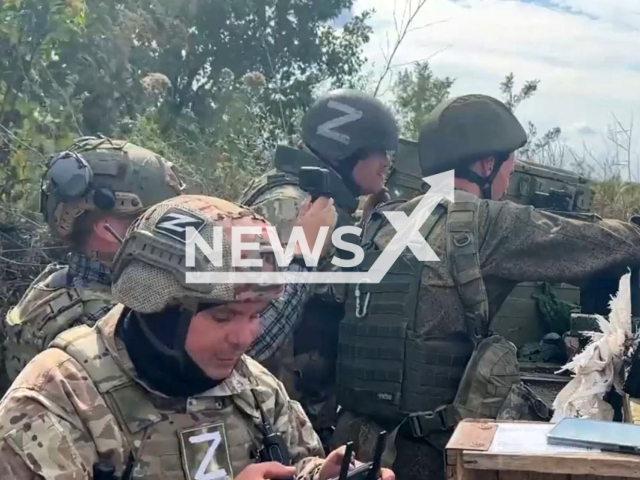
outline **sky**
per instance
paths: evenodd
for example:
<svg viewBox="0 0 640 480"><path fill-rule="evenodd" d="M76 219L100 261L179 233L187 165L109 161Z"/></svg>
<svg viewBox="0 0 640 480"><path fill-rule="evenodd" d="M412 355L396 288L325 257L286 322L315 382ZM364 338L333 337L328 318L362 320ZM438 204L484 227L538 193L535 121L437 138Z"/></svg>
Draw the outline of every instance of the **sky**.
<svg viewBox="0 0 640 480"><path fill-rule="evenodd" d="M634 153L640 155L640 0L428 0L411 26L433 25L413 30L405 39L392 63L396 66L428 58L435 75L454 77L456 81L452 90L453 95L477 93L499 96L499 84L506 74L514 72L517 87L528 79L540 79L540 84L536 96L521 105L516 113L520 121L533 121L541 132L558 125L563 131L562 140L580 154L585 143L598 157L614 148L604 142L608 124L612 124L614 113L626 127L635 120ZM376 11L370 22L374 33L365 50L371 68L380 69L384 61L382 51L387 49L387 34L391 42L395 41L394 3L398 22L402 21L402 9L407 0L356 0L352 14L374 7Z"/></svg>

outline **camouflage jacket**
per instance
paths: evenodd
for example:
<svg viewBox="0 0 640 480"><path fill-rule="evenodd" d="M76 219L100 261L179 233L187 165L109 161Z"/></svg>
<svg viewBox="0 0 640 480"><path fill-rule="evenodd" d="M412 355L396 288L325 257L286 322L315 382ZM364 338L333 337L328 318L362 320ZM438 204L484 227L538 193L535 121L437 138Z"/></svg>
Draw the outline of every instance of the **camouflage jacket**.
<svg viewBox="0 0 640 480"><path fill-rule="evenodd" d="M10 310L5 320L4 329L5 336L3 348L3 358L8 377L12 382L30 360L46 348L51 341L61 332L77 325L83 324L91 326L111 309L113 305L111 293L111 278L109 269L99 262L77 253L70 256L69 265L51 264L34 280L17 305Z"/></svg>
<svg viewBox="0 0 640 480"><path fill-rule="evenodd" d="M304 310L296 322L278 332L284 339L279 350L274 351L271 357L263 360L264 365L282 381L293 398L300 400L316 429L326 428L333 424L334 404L325 402L324 397L332 380L334 369L333 363L337 344L337 326L342 314L340 305L344 302L346 291L345 284L313 284L310 298L306 299ZM286 244L296 223L301 204L310 195L298 186L298 172L301 167L321 167L329 170L331 191L338 216L335 228L355 223L354 215L359 201L348 189L338 174L307 150L278 146L274 160L275 169L252 182L243 194L239 202L248 206L266 218L276 229L282 243ZM326 272L340 269L330 262L336 251L331 251L319 261L318 270ZM294 341L293 334L297 327L295 349L298 354L294 358ZM319 413L326 409L330 414Z"/></svg>
<svg viewBox="0 0 640 480"><path fill-rule="evenodd" d="M552 213L507 201L479 200L477 224L480 273L485 285L489 303L489 318L492 318L517 283L528 281L563 282L579 286L594 276L605 272L614 275L625 273L627 268L640 265L640 229L634 224L615 220L603 219L594 214ZM419 334L425 338L435 336L440 337L453 332L465 332L465 311L452 278L450 260L447 254L447 214L437 221L428 239L429 244L439 258L440 262L428 262L424 264L418 307L418 317L424 320ZM375 241L379 248L384 248L397 232L388 224L376 236ZM421 200L422 195L401 205L396 209L409 215ZM456 201L470 201L470 194L456 190Z"/></svg>
<svg viewBox="0 0 640 480"><path fill-rule="evenodd" d="M211 390L190 398L169 398L148 389L138 378L122 343L115 334L117 323L123 312L123 307L118 305L92 328L80 326L61 334L49 349L39 354L20 374L0 404L0 478L25 480L43 477L52 480L92 478L92 467L99 461L109 461L119 476L131 464L133 479L195 479L216 472L220 478L232 478L253 462L251 454L261 446L260 414L256 401L260 402L275 430L282 435L301 479L312 479L318 475L324 452L299 404L290 400L282 385L259 365L244 356L230 377Z"/></svg>

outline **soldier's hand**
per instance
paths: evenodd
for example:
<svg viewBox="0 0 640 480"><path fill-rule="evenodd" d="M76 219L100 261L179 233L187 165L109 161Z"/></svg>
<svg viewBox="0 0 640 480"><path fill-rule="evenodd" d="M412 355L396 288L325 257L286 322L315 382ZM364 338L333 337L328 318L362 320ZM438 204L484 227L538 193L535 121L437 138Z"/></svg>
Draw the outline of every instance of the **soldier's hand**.
<svg viewBox="0 0 640 480"><path fill-rule="evenodd" d="M343 459L345 454L346 447L342 446L330 453L327 457L318 475L319 480L328 480L339 476ZM381 468L381 480L395 480L395 474L389 469ZM362 464L354 458L352 458L349 470L351 470Z"/></svg>
<svg viewBox="0 0 640 480"><path fill-rule="evenodd" d="M318 238L321 227L329 227L322 251L322 257L326 254L331 244L331 236L336 226L337 215L333 199L321 197L314 202L312 202L308 199L302 203L298 216L298 225L302 227L310 249L312 251ZM296 244L295 254L301 254L299 244Z"/></svg>
<svg viewBox="0 0 640 480"><path fill-rule="evenodd" d="M383 468L381 468L381 480L395 480L395 475L393 471L389 469Z"/></svg>
<svg viewBox="0 0 640 480"><path fill-rule="evenodd" d="M240 472L240 474L236 477L236 480L275 480L293 478L296 473L296 468L294 467L285 466L278 462L264 462L250 465Z"/></svg>
<svg viewBox="0 0 640 480"><path fill-rule="evenodd" d="M318 475L318 480L328 480L339 476L343 459L346 451L346 446L342 446L335 450L334 450L328 455L323 464ZM357 464L356 459L352 457L350 469L355 468Z"/></svg>

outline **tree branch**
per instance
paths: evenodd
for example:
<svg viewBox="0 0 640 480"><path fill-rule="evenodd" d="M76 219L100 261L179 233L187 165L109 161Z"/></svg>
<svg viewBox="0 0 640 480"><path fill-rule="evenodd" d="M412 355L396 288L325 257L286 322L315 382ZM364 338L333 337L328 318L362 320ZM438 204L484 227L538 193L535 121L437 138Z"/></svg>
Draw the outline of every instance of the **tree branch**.
<svg viewBox="0 0 640 480"><path fill-rule="evenodd" d="M72 106L69 98L65 92L62 88L54 78L44 63L43 62L42 66L44 70L47 74L52 83L58 88L65 101L66 102L78 133L81 138L84 135L74 112L73 106Z"/></svg>
<svg viewBox="0 0 640 480"><path fill-rule="evenodd" d="M429 56L424 58L400 64L395 64L390 67L393 68L398 68L423 62L427 62L434 58L437 55L445 51L452 46L450 44L435 52Z"/></svg>
<svg viewBox="0 0 640 480"><path fill-rule="evenodd" d="M374 90L373 96L376 97L378 94L381 86L387 76L390 72L392 62L400 46L409 32L412 23L422 8L426 3L427 0L419 0L418 4L413 12L411 12L406 24L404 21L407 11L407 7L411 6L411 0L405 1L405 6L403 13L402 21L400 30L397 31L397 39L394 47L386 59L386 64ZM396 13L394 9L394 20L396 17Z"/></svg>
<svg viewBox="0 0 640 480"><path fill-rule="evenodd" d="M18 138L8 129L4 126L5 125L0 124L0 129L4 130L5 134L25 148L35 153L39 156L40 156L42 160L46 161L46 158L38 151Z"/></svg>

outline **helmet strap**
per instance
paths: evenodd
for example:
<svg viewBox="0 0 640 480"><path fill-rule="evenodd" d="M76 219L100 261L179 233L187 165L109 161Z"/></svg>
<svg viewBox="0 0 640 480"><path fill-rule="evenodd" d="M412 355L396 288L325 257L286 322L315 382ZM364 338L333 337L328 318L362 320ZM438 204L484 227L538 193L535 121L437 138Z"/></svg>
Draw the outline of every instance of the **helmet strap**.
<svg viewBox="0 0 640 480"><path fill-rule="evenodd" d="M306 148L324 164L330 169L335 171L342 180L347 189L356 197L362 195L360 187L358 186L353 177L353 171L356 165L363 157L361 152L357 152L353 155L337 162L337 166L334 164L326 160L315 150L310 146L305 144Z"/></svg>
<svg viewBox="0 0 640 480"><path fill-rule="evenodd" d="M499 153L491 156L494 160L494 165L490 174L486 177L481 176L470 168L460 171L461 172L456 171L456 176L467 180L478 185L482 193L484 199L493 200L493 194L492 190L493 184L503 164L508 160L510 153Z"/></svg>
<svg viewBox="0 0 640 480"><path fill-rule="evenodd" d="M350 156L340 161L340 169L337 170L349 190L356 196L361 196L363 193L360 187L355 180L353 176L353 171L358 163L366 158L372 153L378 151L374 149L360 149Z"/></svg>
<svg viewBox="0 0 640 480"><path fill-rule="evenodd" d="M337 170L338 174L339 174L348 190L357 197L363 194L359 186L356 182L353 176L353 171L357 162L357 161L352 164L348 161L344 163L344 167Z"/></svg>

